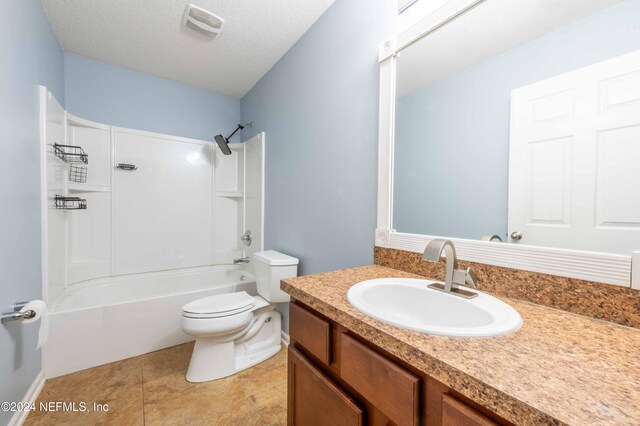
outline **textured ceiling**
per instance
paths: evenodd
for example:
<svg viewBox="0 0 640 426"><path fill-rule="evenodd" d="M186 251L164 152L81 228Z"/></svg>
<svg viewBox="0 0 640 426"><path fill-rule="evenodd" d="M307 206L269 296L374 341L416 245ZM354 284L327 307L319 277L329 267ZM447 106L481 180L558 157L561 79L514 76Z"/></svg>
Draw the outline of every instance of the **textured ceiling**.
<svg viewBox="0 0 640 426"><path fill-rule="evenodd" d="M64 50L158 76L200 87L238 98L242 97L281 57L335 0L163 0L42 0L43 5ZM182 26L184 7L190 2L216 14L226 20L221 34L215 40Z"/></svg>
<svg viewBox="0 0 640 426"><path fill-rule="evenodd" d="M620 1L616 0L486 0L476 7L400 52L397 73L397 97L401 97L442 78L513 48L563 26L575 20L585 17Z"/></svg>

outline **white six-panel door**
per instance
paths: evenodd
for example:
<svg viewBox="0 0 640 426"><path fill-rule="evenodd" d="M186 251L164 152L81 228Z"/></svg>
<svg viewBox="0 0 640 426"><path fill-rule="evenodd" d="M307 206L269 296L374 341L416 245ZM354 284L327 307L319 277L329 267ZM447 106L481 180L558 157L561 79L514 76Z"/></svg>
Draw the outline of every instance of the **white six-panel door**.
<svg viewBox="0 0 640 426"><path fill-rule="evenodd" d="M627 254L640 248L640 50L514 90L511 95L511 136L510 141L508 233L518 232L523 235L519 243L586 250Z"/></svg>

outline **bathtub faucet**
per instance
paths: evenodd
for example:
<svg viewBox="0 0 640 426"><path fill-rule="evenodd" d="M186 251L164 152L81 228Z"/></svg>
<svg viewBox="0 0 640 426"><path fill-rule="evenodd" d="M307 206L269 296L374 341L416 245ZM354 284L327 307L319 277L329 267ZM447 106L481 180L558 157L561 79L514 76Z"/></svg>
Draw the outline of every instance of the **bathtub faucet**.
<svg viewBox="0 0 640 426"><path fill-rule="evenodd" d="M250 258L248 257L242 257L244 258L239 258L233 259L233 263L236 264L244 263L248 264L250 262Z"/></svg>

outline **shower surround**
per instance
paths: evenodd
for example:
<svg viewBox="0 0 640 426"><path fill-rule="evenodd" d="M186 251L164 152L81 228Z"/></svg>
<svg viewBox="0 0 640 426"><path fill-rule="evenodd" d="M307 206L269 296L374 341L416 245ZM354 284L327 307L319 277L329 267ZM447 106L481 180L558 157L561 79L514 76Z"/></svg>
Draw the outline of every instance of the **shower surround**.
<svg viewBox="0 0 640 426"><path fill-rule="evenodd" d="M249 257L263 248L263 214L264 132L243 143L230 145L231 155L223 155L212 142L117 127L93 122L67 114L46 88L41 87L41 134L43 229L43 296L49 307L50 330L49 339L43 350L43 368L48 378L189 341L180 329L180 308L186 302L208 295L241 290L256 293L251 265L237 266L232 263L235 258ZM249 246L239 239L249 229L254 240Z"/></svg>

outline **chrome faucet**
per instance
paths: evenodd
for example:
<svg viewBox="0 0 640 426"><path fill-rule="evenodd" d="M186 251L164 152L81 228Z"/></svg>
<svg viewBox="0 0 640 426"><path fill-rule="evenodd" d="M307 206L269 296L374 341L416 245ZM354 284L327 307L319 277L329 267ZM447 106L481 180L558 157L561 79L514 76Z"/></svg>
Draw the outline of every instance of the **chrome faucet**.
<svg viewBox="0 0 640 426"><path fill-rule="evenodd" d="M476 288L477 278L476 274L470 267L465 269L458 269L457 257L455 247L451 241L443 239L433 239L427 246L424 251L423 260L438 263L444 250L446 257L446 262L445 281L444 285L437 283L429 285L428 287L441 291L463 297L468 298L476 297L477 293L467 291L458 287L464 285L472 288Z"/></svg>
<svg viewBox="0 0 640 426"><path fill-rule="evenodd" d="M243 258L239 258L233 259L233 264L238 264L243 263L247 264L250 263L250 258L248 257L241 257Z"/></svg>

